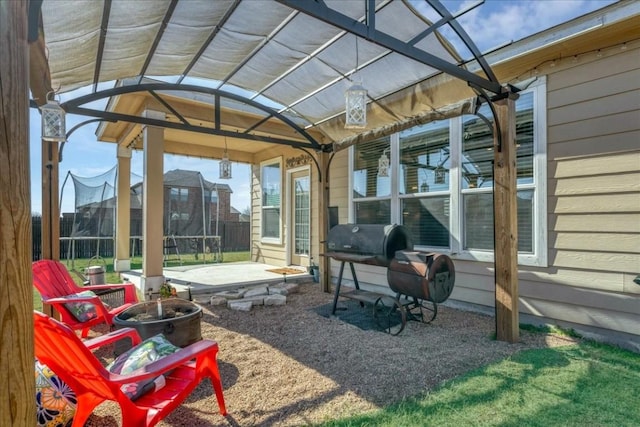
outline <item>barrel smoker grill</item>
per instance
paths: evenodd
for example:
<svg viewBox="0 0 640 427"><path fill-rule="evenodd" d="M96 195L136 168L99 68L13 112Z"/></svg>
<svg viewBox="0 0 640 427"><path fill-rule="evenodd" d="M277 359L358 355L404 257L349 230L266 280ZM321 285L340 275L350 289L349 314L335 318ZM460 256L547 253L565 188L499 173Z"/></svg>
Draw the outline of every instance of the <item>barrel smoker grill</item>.
<svg viewBox="0 0 640 427"><path fill-rule="evenodd" d="M340 296L359 301L363 307L365 303L373 306L373 314L378 325L387 332L396 336L404 329L407 320L418 320L425 323L433 321L437 314L437 304L444 302L451 294L455 280L455 270L450 258L442 254L413 251L413 246L405 228L398 225L360 224L339 224L329 230L326 243L328 251L324 255L341 262L340 269L333 300L332 314L336 313L338 300ZM387 267L387 279L389 287L395 294L395 298L382 294L360 289L353 263ZM345 263L349 264L355 288L350 290L341 290Z"/></svg>

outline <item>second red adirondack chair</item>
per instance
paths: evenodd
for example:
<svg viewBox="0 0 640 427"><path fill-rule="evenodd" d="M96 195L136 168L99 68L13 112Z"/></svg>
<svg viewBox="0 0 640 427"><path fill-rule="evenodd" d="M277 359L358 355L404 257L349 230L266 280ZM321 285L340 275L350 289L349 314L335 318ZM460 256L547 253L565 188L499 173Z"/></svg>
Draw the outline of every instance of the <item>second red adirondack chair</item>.
<svg viewBox="0 0 640 427"><path fill-rule="evenodd" d="M103 323L112 325L114 316L138 302L135 285L128 283L121 284L89 285L81 287L76 284L66 268L61 262L54 260L39 260L32 263L33 283L40 294L44 303L52 305L60 315L60 320L75 330L81 330L82 337L86 338L91 327ZM109 307L104 303L98 294L112 291L121 291L124 295L119 304ZM79 307L89 302L92 310L79 316L73 307ZM90 291L98 295L91 295L85 291Z"/></svg>

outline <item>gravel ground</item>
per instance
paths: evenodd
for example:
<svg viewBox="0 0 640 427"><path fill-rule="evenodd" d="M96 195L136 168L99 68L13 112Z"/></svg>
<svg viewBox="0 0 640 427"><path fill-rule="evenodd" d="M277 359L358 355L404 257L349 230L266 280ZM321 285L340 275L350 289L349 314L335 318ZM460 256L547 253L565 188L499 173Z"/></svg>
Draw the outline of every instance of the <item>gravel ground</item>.
<svg viewBox="0 0 640 427"><path fill-rule="evenodd" d="M226 418L219 415L211 383L204 381L182 405L157 426L301 426L373 410L433 388L439 384L475 368L500 360L524 349L563 345L572 342L566 338L537 333L522 332L520 342L515 344L494 341L491 337L495 330L494 318L484 315L440 306L437 318L431 325L410 321L402 333L396 336L373 330L365 330L335 318L328 318L317 314L318 308L331 304L333 295L319 291L318 284L301 284L299 293L290 295L286 307L254 307L251 312L231 311L224 307L213 307L203 303L204 313L201 326L203 338L218 340L220 348L218 359L228 413ZM100 427L120 426L120 412L117 406L107 403L98 407L86 425ZM362 316L369 316L371 311L365 307Z"/></svg>

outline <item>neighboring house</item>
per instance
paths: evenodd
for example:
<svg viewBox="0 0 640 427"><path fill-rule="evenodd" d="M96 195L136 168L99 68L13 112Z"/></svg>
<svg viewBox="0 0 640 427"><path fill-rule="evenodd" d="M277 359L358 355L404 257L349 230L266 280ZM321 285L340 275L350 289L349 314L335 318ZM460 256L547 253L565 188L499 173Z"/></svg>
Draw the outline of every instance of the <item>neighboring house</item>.
<svg viewBox="0 0 640 427"><path fill-rule="evenodd" d="M231 208L231 213L238 216L237 217L239 222L249 222L250 220L250 216L248 213L246 214L241 213L241 212L236 209L232 207Z"/></svg>
<svg viewBox="0 0 640 427"><path fill-rule="evenodd" d="M205 229L207 235L215 235L216 223L240 221L240 214L230 203L231 188L226 184L213 183L204 179L200 172L177 169L164 173L164 234L168 236L202 236ZM110 198L100 202L94 202L76 208L74 236L113 236L114 226L115 198ZM131 236L142 236L142 182L131 187L130 217L131 223Z"/></svg>
<svg viewBox="0 0 640 427"><path fill-rule="evenodd" d="M504 47L486 56L501 82L512 84L522 89L516 103L519 269L519 309L527 322L547 322L609 337L640 350L640 133L640 17L620 15L616 4ZM463 116L424 125L353 146L336 153L330 164L329 206L337 210L339 223L397 223L408 227L417 249L448 254L457 268L455 287L449 302L491 311L495 303L492 186L493 139L487 125L478 116ZM252 260L276 265L307 264L324 252L319 233L318 172L310 156L279 147L255 155L252 186ZM361 287L379 292L389 292L385 268L355 265ZM377 176L378 160L385 151L391 160L389 177ZM451 86L445 77L431 87L434 94ZM331 262L332 280L335 284L339 263ZM491 118L486 103L479 112ZM345 271L345 284L352 276Z"/></svg>
<svg viewBox="0 0 640 427"><path fill-rule="evenodd" d="M203 234L203 224L209 224L209 229L205 230L208 235L214 233L216 223L224 221L239 221L239 215L232 208L230 202L231 188L226 184L217 184L205 180L199 172L177 169L164 173L164 227L166 235L190 235L194 236Z"/></svg>

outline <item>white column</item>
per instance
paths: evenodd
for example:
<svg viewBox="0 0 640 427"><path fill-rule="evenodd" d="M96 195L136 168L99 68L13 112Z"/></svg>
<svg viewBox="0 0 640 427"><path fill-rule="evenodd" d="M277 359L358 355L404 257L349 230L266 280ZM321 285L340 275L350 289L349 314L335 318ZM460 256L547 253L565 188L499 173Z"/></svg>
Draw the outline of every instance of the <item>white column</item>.
<svg viewBox="0 0 640 427"><path fill-rule="evenodd" d="M130 184L131 160L132 150L122 145L118 145L117 152L117 190L115 252L114 265L114 270L118 272L129 271L131 268L130 249Z"/></svg>
<svg viewBox="0 0 640 427"><path fill-rule="evenodd" d="M158 127L146 126L143 131L143 259L143 268L141 280L141 290L146 296L149 291L157 292L164 281L163 270L163 186L164 128ZM145 111L144 115L149 118L164 119L164 113L152 111Z"/></svg>

